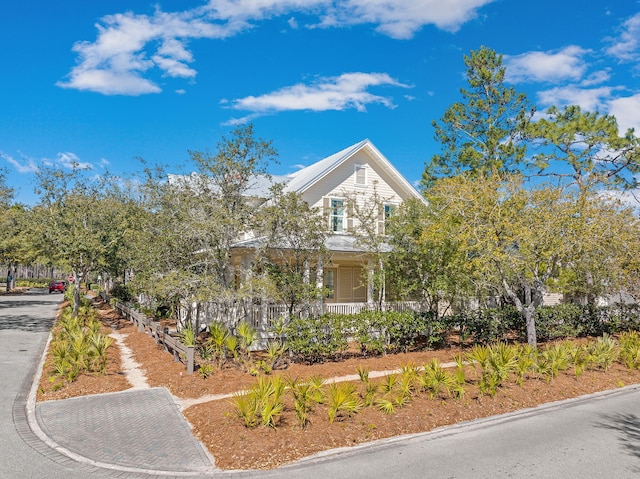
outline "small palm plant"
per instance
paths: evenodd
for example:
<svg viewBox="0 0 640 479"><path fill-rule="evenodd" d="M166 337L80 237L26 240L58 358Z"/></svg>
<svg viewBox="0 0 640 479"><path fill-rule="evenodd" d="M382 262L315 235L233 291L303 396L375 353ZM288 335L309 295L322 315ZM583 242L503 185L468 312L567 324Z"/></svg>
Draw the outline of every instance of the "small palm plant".
<svg viewBox="0 0 640 479"><path fill-rule="evenodd" d="M364 368L359 364L357 368L357 373L361 382L364 386L364 391L362 395L363 400L365 406L369 406L373 405L375 401L376 395L378 393L379 387L378 383L371 381L369 377L369 368Z"/></svg>
<svg viewBox="0 0 640 479"><path fill-rule="evenodd" d="M191 327L186 327L181 330L180 335L180 341L186 346L195 346L196 342L196 335L195 330Z"/></svg>
<svg viewBox="0 0 640 479"><path fill-rule="evenodd" d="M465 367L466 363L462 354L458 354L453 358L456 364L455 379L457 385L464 386L466 383Z"/></svg>
<svg viewBox="0 0 640 479"><path fill-rule="evenodd" d="M460 396L464 393L464 388L456 381L455 377L442 368L440 362L434 358L429 363L424 366L423 374L419 376L419 381L423 391L428 392L431 399L444 393L449 396L453 395Z"/></svg>
<svg viewBox="0 0 640 479"><path fill-rule="evenodd" d="M587 350L581 345L572 345L568 351L569 358L569 362L573 368L576 378L582 375L588 365Z"/></svg>
<svg viewBox="0 0 640 479"><path fill-rule="evenodd" d="M587 347L587 357L589 362L604 370L608 370L616 359L618 355L617 344L613 337L605 333L603 336L598 338Z"/></svg>
<svg viewBox="0 0 640 479"><path fill-rule="evenodd" d="M270 341L267 346L266 355L266 361L267 368L269 372L275 369L281 368L285 366L286 362L286 356L287 348L286 344L279 341Z"/></svg>
<svg viewBox="0 0 640 479"><path fill-rule="evenodd" d="M391 392L394 388L397 382L397 376L393 374L387 374L386 376L385 374L383 381L381 385L382 392L386 394L387 393Z"/></svg>
<svg viewBox="0 0 640 479"><path fill-rule="evenodd" d="M542 351L541 354L542 359L547 363L547 370L551 378L557 377L559 371L567 369L570 363L570 356L568 353L568 349L564 343L556 343L551 345Z"/></svg>
<svg viewBox="0 0 640 479"><path fill-rule="evenodd" d="M205 346L207 354L208 356L209 354L220 369L226 357L226 343L229 336L229 333L227 329L222 323L216 322L212 322L208 327L209 333L209 337Z"/></svg>
<svg viewBox="0 0 640 479"><path fill-rule="evenodd" d="M348 417L359 412L363 406L360 398L357 393L355 386L352 383L346 382L344 383L334 383L330 384L326 399L328 408L329 421L333 423L336 418L346 416Z"/></svg>
<svg viewBox="0 0 640 479"><path fill-rule="evenodd" d="M530 371L534 370L536 364L537 350L534 350L529 344L519 346L517 350L517 355L515 367L515 380L518 385L522 386L525 378Z"/></svg>
<svg viewBox="0 0 640 479"><path fill-rule="evenodd" d="M297 379L288 379L287 384L292 394L294 401L294 408L299 425L304 429L308 423L308 415L312 410L314 405L322 399L321 388L321 384L312 381L304 382L296 378Z"/></svg>
<svg viewBox="0 0 640 479"><path fill-rule="evenodd" d="M105 373L108 358L107 355L107 351L113 342L112 338L106 335L99 333L91 333L88 338L89 346L89 354L92 359L91 370L94 371L98 370L101 374Z"/></svg>
<svg viewBox="0 0 640 479"><path fill-rule="evenodd" d="M231 403L237 416L243 420L245 427L252 428L257 425L257 404L255 396L253 393L245 394L236 393L232 398Z"/></svg>
<svg viewBox="0 0 640 479"><path fill-rule="evenodd" d="M622 363L629 369L640 369L640 335L635 331L621 333L619 337L619 346L620 348L619 357Z"/></svg>
<svg viewBox="0 0 640 479"><path fill-rule="evenodd" d="M251 358L250 349L257 339L257 331L250 325L247 322L241 321L236 330L239 344L238 345L239 357L244 366L248 368L251 362Z"/></svg>

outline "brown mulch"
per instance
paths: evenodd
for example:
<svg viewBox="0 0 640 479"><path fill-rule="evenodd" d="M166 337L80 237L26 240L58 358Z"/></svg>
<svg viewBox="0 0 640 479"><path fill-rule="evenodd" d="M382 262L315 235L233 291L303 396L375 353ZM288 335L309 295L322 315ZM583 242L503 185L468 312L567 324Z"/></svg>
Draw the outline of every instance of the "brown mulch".
<svg viewBox="0 0 640 479"><path fill-rule="evenodd" d="M404 434L427 431L442 426L536 406L545 403L640 383L640 370L631 371L617 364L608 371L587 371L577 379L571 372L562 373L550 382L532 377L521 387L512 382L500 388L494 398L479 394L476 386L469 384L462 399L439 397L432 399L426 394L416 394L411 403L387 415L370 406L353 416L329 422L326 406L317 404L310 416L310 423L304 430L298 425L292 405L288 404L275 429L260 426L249 430L234 413L230 400L219 400L193 406L185 410L185 416L192 425L195 434L215 458L216 466L225 469L270 469L322 451ZM135 360L141 364L150 386L165 386L178 398L196 398L210 394L232 393L252 386L257 379L236 369L223 369L204 380L199 374L187 375L183 364L173 362L172 357L144 333L140 333L129 323L121 319L106 304L97 304L106 323L126 336L126 344L134 352ZM307 378L318 375L326 378L355 374L359 365L373 371L391 371L406 363L421 365L436 357L443 363L452 360L462 349L454 347L436 351L424 351L370 358L352 358L341 361L312 365L292 364L285 370L271 373L293 378ZM73 383L55 392L46 387L46 366L37 400L52 399L126 389L130 387L120 372L119 354L115 343L112 347L113 361L106 376L82 376ZM468 377L474 374L470 367Z"/></svg>

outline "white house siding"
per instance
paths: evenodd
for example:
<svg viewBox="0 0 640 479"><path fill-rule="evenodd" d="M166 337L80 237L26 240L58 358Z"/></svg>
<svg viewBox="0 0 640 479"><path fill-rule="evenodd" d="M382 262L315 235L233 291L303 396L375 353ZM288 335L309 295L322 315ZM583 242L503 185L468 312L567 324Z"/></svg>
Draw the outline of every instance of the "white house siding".
<svg viewBox="0 0 640 479"><path fill-rule="evenodd" d="M380 166L365 153L361 151L335 169L331 174L317 182L303 193L303 198L312 206L322 211L324 206L323 199L328 198L343 198L347 195L358 194L360 204L364 203L366 197L372 195L375 191L384 202L399 205L403 200L390 184L390 176L385 173ZM360 165L367 168L367 182L365 186L355 185L355 165Z"/></svg>
<svg viewBox="0 0 640 479"><path fill-rule="evenodd" d="M557 293L545 292L543 295L543 305L548 306L553 306L559 304L563 302L563 294L561 293Z"/></svg>

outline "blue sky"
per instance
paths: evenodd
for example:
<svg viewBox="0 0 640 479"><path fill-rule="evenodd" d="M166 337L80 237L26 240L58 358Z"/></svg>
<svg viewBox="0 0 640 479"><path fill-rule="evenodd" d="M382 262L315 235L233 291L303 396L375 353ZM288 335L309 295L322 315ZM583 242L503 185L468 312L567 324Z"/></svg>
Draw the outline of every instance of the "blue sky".
<svg viewBox="0 0 640 479"><path fill-rule="evenodd" d="M0 62L3 66L0 93L0 165L9 169L8 183L17 189L20 202L33 203L33 173L41 164L67 168L72 160L124 176L141 169L136 157L175 168L188 162L188 150L212 149L235 125L251 121L258 137L273 140L281 163L272 167L273 174L286 174L368 137L410 182L418 182L427 160L440 149L433 139L432 120L440 118L447 106L460 99L458 90L465 85L463 55L484 45L504 54L509 80L541 110L550 105L580 104L584 109L614 114L622 128L640 128L640 0L534 0L165 0L154 3L144 0L67 0L60 2L27 0L5 4L0 19Z"/></svg>

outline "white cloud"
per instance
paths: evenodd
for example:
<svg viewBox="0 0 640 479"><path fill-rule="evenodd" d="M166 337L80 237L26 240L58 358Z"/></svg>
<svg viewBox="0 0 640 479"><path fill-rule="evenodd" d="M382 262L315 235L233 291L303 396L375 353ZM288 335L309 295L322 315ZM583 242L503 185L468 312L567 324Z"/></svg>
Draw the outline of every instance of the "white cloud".
<svg viewBox="0 0 640 479"><path fill-rule="evenodd" d="M596 71L590 74L583 80L579 83L583 86L591 86L603 83L607 81L611 78L610 69L611 68L607 68L603 70Z"/></svg>
<svg viewBox="0 0 640 479"><path fill-rule="evenodd" d="M629 97L621 98L617 98L610 101L608 106L610 114L614 115L618 121L619 131L622 135L629 128L634 128L637 135L640 130L640 93Z"/></svg>
<svg viewBox="0 0 640 479"><path fill-rule="evenodd" d="M329 8L322 16L322 26L340 27L345 25L368 24L377 24L376 31L395 39L406 39L410 38L425 25L433 25L443 30L455 32L465 23L477 17L477 9L495 0L449 0L445 2L441 0L345 0L335 2L335 8Z"/></svg>
<svg viewBox="0 0 640 479"><path fill-rule="evenodd" d="M15 168L18 173L34 173L39 171L40 165L51 167L57 166L68 169L74 168L83 169L93 169L93 164L86 162L82 162L78 156L71 152L63 152L57 153L55 159L43 158L39 160L20 154L21 159L19 160L3 152L0 152L0 158L4 159ZM104 166L109 164L106 159L100 159L100 165Z"/></svg>
<svg viewBox="0 0 640 479"><path fill-rule="evenodd" d="M638 61L640 58L640 13L638 13L627 20L622 26L620 35L616 38L610 39L612 45L605 51L609 54L622 61Z"/></svg>
<svg viewBox="0 0 640 479"><path fill-rule="evenodd" d="M391 86L409 88L409 86L402 84L385 73L363 73L358 72L343 74L337 77L321 78L311 84L298 84L259 96L251 96L231 101L232 109L254 112L249 116L254 118L258 115L267 114L279 111L304 110L318 111L355 109L359 111L365 111L368 104L378 103L390 108L396 107L390 98L374 94L367 91L370 87L379 86ZM246 121L249 117L233 121L237 122L241 120Z"/></svg>
<svg viewBox="0 0 640 479"><path fill-rule="evenodd" d="M159 85L146 77L151 70L158 69L164 76L193 79L198 72L190 66L195 59L187 47L189 41L195 39L224 39L256 27L255 23L278 16L299 13L309 16L313 22L309 27L346 27L359 24L373 24L378 32L400 40L410 38L425 25L433 25L444 30L455 31L463 24L476 16L479 8L495 0L374 0L210 0L202 6L181 12L167 13L158 9L151 15L138 15L130 12L104 16L97 25L98 35L94 42L84 41L76 43L73 47L78 56L78 63L69 73L67 79L56 84L61 87L96 92L107 95L137 95L161 92ZM298 20L290 16L289 23L291 28L298 28Z"/></svg>
<svg viewBox="0 0 640 479"><path fill-rule="evenodd" d="M588 67L583 58L589 51L573 45L556 52L548 52L534 51L515 56L503 56L506 69L505 79L511 83L534 82L556 82L564 80L580 80Z"/></svg>
<svg viewBox="0 0 640 479"><path fill-rule="evenodd" d="M68 169L76 168L77 169L93 169L93 164L86 162L82 162L77 155L71 152L62 152L57 154L56 158L53 162L54 165L58 165Z"/></svg>
<svg viewBox="0 0 640 479"><path fill-rule="evenodd" d="M614 91L621 88L615 87L604 87L590 89L577 86L568 86L564 87L560 87L538 92L538 97L541 104L546 106L553 105L561 106L568 105L579 105L582 110L591 111L605 111L608 103Z"/></svg>
<svg viewBox="0 0 640 479"><path fill-rule="evenodd" d="M20 161L7 154L0 152L0 158L4 159L15 168L16 171L20 173L33 173L38 171L38 167L36 162L31 158L22 158L22 161Z"/></svg>

